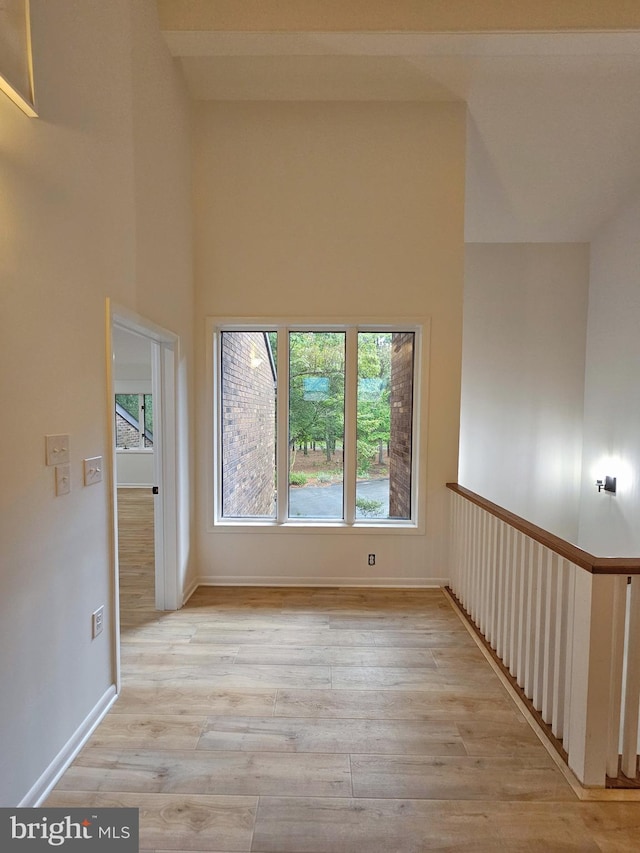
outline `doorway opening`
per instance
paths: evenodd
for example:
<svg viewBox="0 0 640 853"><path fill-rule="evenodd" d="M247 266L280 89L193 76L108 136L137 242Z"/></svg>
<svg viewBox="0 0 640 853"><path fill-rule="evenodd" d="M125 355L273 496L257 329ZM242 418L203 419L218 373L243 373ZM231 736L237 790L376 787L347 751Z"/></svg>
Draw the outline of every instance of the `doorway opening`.
<svg viewBox="0 0 640 853"><path fill-rule="evenodd" d="M120 633L156 618L157 611L178 609L181 604L178 576L178 543L176 429L176 359L178 340L176 335L127 310L108 304L108 347L112 472L115 638L117 667L116 680L120 687L119 658Z"/></svg>
<svg viewBox="0 0 640 853"><path fill-rule="evenodd" d="M155 441L152 341L148 338L115 325L112 333L113 413L115 424L115 469L117 504L118 557L120 602L120 631L131 630L155 618L156 602L155 555L155 498L152 489L156 486Z"/></svg>

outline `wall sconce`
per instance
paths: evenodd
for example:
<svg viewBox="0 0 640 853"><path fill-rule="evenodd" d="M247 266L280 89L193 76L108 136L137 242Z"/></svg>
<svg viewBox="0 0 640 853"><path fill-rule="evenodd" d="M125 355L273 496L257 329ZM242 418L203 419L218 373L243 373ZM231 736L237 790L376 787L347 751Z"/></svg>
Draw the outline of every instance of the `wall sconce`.
<svg viewBox="0 0 640 853"><path fill-rule="evenodd" d="M595 482L599 492L603 489L607 492L612 494L616 494L616 477L606 476L604 481L600 479Z"/></svg>

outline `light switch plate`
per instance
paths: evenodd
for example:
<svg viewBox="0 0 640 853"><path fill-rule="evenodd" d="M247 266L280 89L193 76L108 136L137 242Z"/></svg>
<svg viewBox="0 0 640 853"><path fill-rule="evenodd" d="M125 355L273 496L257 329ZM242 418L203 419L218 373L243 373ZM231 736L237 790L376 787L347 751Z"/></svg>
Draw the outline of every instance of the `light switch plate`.
<svg viewBox="0 0 640 853"><path fill-rule="evenodd" d="M70 462L69 447L69 435L45 435L46 445L46 466L53 466Z"/></svg>
<svg viewBox="0 0 640 853"><path fill-rule="evenodd" d="M69 493L71 489L70 465L66 464L55 466L55 476L56 496L60 496Z"/></svg>
<svg viewBox="0 0 640 853"><path fill-rule="evenodd" d="M97 610L92 613L92 638L95 639L98 635L102 633L104 626L104 605L98 608Z"/></svg>
<svg viewBox="0 0 640 853"><path fill-rule="evenodd" d="M100 456L89 458L83 460L84 466L84 485L86 486L98 483L102 481L103 458Z"/></svg>

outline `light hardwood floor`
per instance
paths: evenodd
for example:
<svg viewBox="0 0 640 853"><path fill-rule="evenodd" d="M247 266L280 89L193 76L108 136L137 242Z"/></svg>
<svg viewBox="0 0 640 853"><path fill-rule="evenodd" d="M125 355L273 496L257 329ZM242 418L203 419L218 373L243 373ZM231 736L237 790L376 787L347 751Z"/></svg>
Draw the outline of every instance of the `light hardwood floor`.
<svg viewBox="0 0 640 853"><path fill-rule="evenodd" d="M441 590L397 591L392 590L200 588L181 612L164 614L154 612L149 567L138 534L133 533L133 555L124 559L122 653L124 686L121 697L49 797L50 806L132 806L140 809L141 850L269 853L418 853L422 851L469 851L521 853L576 851L635 853L640 849L640 802L581 802L510 698Z"/></svg>
<svg viewBox="0 0 640 853"><path fill-rule="evenodd" d="M121 624L124 640L127 629L156 619L155 604L154 573L154 499L150 488L119 488L118 493L118 547L121 614Z"/></svg>

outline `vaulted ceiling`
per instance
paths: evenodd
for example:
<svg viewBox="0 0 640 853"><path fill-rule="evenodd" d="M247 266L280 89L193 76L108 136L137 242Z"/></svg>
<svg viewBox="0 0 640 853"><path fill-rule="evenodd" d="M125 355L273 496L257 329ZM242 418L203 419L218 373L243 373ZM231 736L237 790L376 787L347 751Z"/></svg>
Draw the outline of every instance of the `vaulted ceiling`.
<svg viewBox="0 0 640 853"><path fill-rule="evenodd" d="M461 101L468 106L466 240L472 242L586 242L629 194L640 187L640 32L486 33L268 33L165 30L171 53L180 60L191 96L196 100Z"/></svg>

